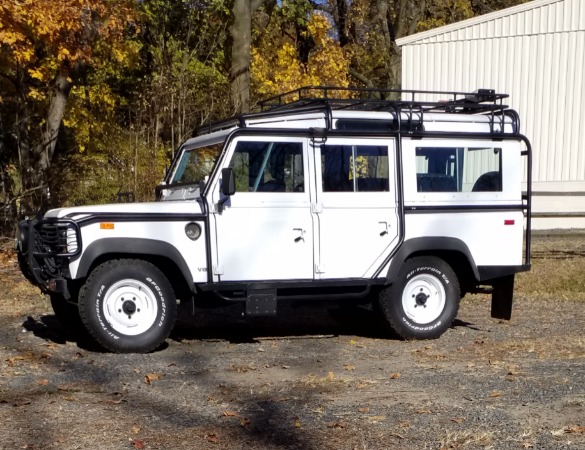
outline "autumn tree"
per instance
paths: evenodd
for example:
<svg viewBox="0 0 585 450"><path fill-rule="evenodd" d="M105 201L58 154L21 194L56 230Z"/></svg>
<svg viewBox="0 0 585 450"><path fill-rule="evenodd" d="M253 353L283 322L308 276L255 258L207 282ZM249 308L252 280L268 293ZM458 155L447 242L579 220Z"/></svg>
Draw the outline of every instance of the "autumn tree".
<svg viewBox="0 0 585 450"><path fill-rule="evenodd" d="M115 2L104 0L45 0L41 2L33 0L21 0L0 3L0 76L3 80L3 102L8 104L8 114L2 114L2 148L17 167L20 181L21 209L36 210L46 204L48 177L60 134L60 130L69 100L76 86L82 85L99 61L107 61L112 65L124 66L134 48L128 37L129 26L134 23L133 4L132 0L119 0ZM79 91L74 94L82 97L85 103L91 102L91 95L86 91Z"/></svg>
<svg viewBox="0 0 585 450"><path fill-rule="evenodd" d="M144 81L138 85L129 111L135 125L144 127L144 138L155 147L161 145L173 149L192 133L194 128L204 123L229 115L229 80L227 74L226 50L229 31L230 4L223 0L187 0L179 2L172 0L145 0L140 4L143 47L141 51L142 68L140 78Z"/></svg>
<svg viewBox="0 0 585 450"><path fill-rule="evenodd" d="M329 13L333 19L341 46L351 54L350 73L356 83L369 87L377 87L387 89L399 89L401 85L400 79L401 55L400 49L396 44L397 39L422 31L469 18L474 16L521 3L526 0L349 0L330 0L323 9Z"/></svg>
<svg viewBox="0 0 585 450"><path fill-rule="evenodd" d="M330 21L324 14L305 10L306 16L300 8L293 12L287 11L287 3L283 2L278 12L273 12L273 17L269 20L265 17L267 23L257 31L256 41L252 51L252 80L255 95L260 98L272 96L304 86L315 86L322 85L344 87L349 85L348 73L349 59L337 40L332 37L332 27Z"/></svg>

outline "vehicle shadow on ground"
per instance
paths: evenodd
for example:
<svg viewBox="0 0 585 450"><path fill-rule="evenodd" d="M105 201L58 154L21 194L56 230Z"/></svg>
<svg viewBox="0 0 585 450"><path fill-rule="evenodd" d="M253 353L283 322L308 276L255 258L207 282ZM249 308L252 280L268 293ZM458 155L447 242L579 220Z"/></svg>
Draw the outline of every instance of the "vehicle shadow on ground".
<svg viewBox="0 0 585 450"><path fill-rule="evenodd" d="M37 337L46 341L61 345L65 345L69 342L75 343L80 349L92 352L105 353L106 351L94 341L88 333L80 326L65 327L54 315L42 315L38 319L28 315L26 320L22 323L23 328L32 333Z"/></svg>
<svg viewBox="0 0 585 450"><path fill-rule="evenodd" d="M276 316L258 317L247 317L243 315L243 305L238 305L212 310L196 311L194 316L182 315L170 337L175 341L216 339L229 341L231 343L245 343L256 342L261 338L276 337L289 338L319 336L353 336L365 338L400 340L402 339L391 329L378 310L369 306L350 304L341 306L337 303L330 305L312 302L299 302L293 303L279 304L279 310ZM456 319L451 327L474 328L473 324Z"/></svg>
<svg viewBox="0 0 585 450"><path fill-rule="evenodd" d="M196 310L193 316L182 311L169 339L179 342L197 340L224 340L234 344L258 342L264 338L297 338L349 336L378 339L401 340L391 329L378 311L368 306L328 304L310 302L279 304L279 310L276 316L252 317L243 315L242 305L237 304L215 309ZM43 340L63 345L69 342L74 343L81 349L92 352L106 352L89 335L81 326L66 327L53 315L43 315L37 318L30 316L22 323L23 328ZM457 319L452 323L452 328L462 327L478 330L474 324ZM169 345L165 343L155 351L165 350Z"/></svg>

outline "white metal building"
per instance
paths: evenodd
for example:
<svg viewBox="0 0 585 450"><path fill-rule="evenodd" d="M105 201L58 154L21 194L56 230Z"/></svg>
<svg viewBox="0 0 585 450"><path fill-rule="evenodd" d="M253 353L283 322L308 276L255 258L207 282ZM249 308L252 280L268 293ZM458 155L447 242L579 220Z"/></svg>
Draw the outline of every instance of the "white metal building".
<svg viewBox="0 0 585 450"><path fill-rule="evenodd" d="M524 4L400 39L396 42L402 49L402 89L412 89L453 91L473 91L479 88L492 88L497 92L510 94L509 105L518 111L522 120L521 131L531 140L533 147L533 229L585 228L585 0L534 0Z"/></svg>

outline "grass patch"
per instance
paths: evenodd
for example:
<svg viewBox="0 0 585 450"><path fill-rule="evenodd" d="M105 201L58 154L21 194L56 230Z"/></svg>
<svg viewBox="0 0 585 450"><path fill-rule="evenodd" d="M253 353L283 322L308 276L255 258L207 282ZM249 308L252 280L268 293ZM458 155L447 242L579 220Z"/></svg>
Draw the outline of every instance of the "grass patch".
<svg viewBox="0 0 585 450"><path fill-rule="evenodd" d="M585 300L585 235L571 235L567 236L534 236L532 248L531 271L519 274L516 278L516 293L532 297L552 297L556 298Z"/></svg>

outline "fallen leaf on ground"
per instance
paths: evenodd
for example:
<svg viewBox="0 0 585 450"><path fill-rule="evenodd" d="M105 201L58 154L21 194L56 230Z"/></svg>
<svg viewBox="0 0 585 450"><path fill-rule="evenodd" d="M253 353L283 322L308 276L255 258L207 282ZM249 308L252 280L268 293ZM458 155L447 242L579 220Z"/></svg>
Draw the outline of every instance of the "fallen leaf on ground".
<svg viewBox="0 0 585 450"><path fill-rule="evenodd" d="M492 391L489 396L493 398L499 397L503 394L499 391Z"/></svg>
<svg viewBox="0 0 585 450"><path fill-rule="evenodd" d="M145 444L144 441L137 439L132 439L131 442L132 447L140 450L145 448Z"/></svg>
<svg viewBox="0 0 585 450"><path fill-rule="evenodd" d="M206 440L213 443L217 443L219 440L216 434L210 434L205 436Z"/></svg>
<svg viewBox="0 0 585 450"><path fill-rule="evenodd" d="M251 422L249 419L245 418L241 418L240 421L240 426L244 427L248 426Z"/></svg>
<svg viewBox="0 0 585 450"><path fill-rule="evenodd" d="M18 399L14 402L11 404L15 407L18 407L30 405L32 402L31 400L24 398L22 399Z"/></svg>
<svg viewBox="0 0 585 450"><path fill-rule="evenodd" d="M455 423L461 424L461 423L465 422L465 419L462 417L454 417L456 418L452 418L451 421Z"/></svg>
<svg viewBox="0 0 585 450"><path fill-rule="evenodd" d="M344 429L346 425L342 422L330 422L325 425L329 428L338 429Z"/></svg>
<svg viewBox="0 0 585 450"><path fill-rule="evenodd" d="M145 375L144 379L145 383L149 385L154 381L158 381L164 377L164 374L160 373L150 373L146 375Z"/></svg>
<svg viewBox="0 0 585 450"><path fill-rule="evenodd" d="M431 410L427 409L425 410L416 410L417 414L431 414L432 412Z"/></svg>
<svg viewBox="0 0 585 450"><path fill-rule="evenodd" d="M136 426L135 426L131 428L131 432L134 434L137 434L141 429L140 427Z"/></svg>
<svg viewBox="0 0 585 450"><path fill-rule="evenodd" d="M369 411L369 407L361 407L363 408L358 408L358 411L364 413L370 412Z"/></svg>
<svg viewBox="0 0 585 450"><path fill-rule="evenodd" d="M585 434L585 426L580 426L572 425L565 428L565 433L572 433Z"/></svg>
<svg viewBox="0 0 585 450"><path fill-rule="evenodd" d="M375 421L381 421L386 419L386 416L368 416L368 420Z"/></svg>
<svg viewBox="0 0 585 450"><path fill-rule="evenodd" d="M39 379L41 380L37 380L37 385L44 386L45 386L49 384L49 380L47 379Z"/></svg>
<svg viewBox="0 0 585 450"><path fill-rule="evenodd" d="M328 374L327 378L329 381L333 381L334 379L334 372L328 372Z"/></svg>
<svg viewBox="0 0 585 450"><path fill-rule="evenodd" d="M392 373L389 375L390 379L399 379L400 377L400 373Z"/></svg>
<svg viewBox="0 0 585 450"><path fill-rule="evenodd" d="M234 417L238 416L237 412L226 410L222 412L222 416L227 417Z"/></svg>
<svg viewBox="0 0 585 450"><path fill-rule="evenodd" d="M349 371L351 371L355 370L355 365L351 364L346 364L348 365L344 365L345 369Z"/></svg>
<svg viewBox="0 0 585 450"><path fill-rule="evenodd" d="M301 428L301 424L300 420L296 419L294 423L295 428Z"/></svg>

